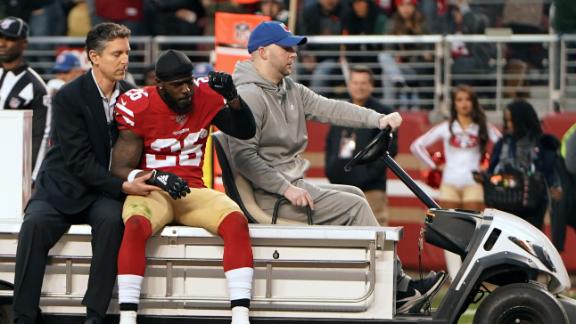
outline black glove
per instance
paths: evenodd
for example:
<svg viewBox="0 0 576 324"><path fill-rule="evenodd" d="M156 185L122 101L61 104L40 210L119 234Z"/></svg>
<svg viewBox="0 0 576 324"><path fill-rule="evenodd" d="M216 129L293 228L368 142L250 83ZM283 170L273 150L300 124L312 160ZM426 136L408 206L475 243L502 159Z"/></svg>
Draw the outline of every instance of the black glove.
<svg viewBox="0 0 576 324"><path fill-rule="evenodd" d="M178 199L184 197L187 193L191 193L187 183L181 178L172 173L155 170L153 170L152 175L146 182L151 185L159 187L165 191L174 199Z"/></svg>
<svg viewBox="0 0 576 324"><path fill-rule="evenodd" d="M210 71L208 77L208 83L211 88L215 91L223 96L227 101L231 101L237 98L238 96L233 80L231 75L223 72L216 72Z"/></svg>

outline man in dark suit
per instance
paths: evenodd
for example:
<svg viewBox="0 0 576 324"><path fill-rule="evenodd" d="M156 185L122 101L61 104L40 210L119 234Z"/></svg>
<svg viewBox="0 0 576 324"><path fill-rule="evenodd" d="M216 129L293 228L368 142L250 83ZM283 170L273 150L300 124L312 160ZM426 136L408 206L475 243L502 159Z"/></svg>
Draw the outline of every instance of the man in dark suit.
<svg viewBox="0 0 576 324"><path fill-rule="evenodd" d="M336 126L331 127L326 139L325 169L326 175L331 183L355 186L362 190L380 226L388 226L388 199L386 193L386 167L384 161L380 159L367 164L357 166L349 172L344 171L344 167L359 150L367 146L380 131L376 129L357 128ZM371 69L365 65L356 65L351 67L348 85L348 90L351 102L357 105L371 109L381 114L389 114L393 112L392 108L384 105L372 96L374 88L374 75ZM390 149L390 155L395 156L397 152L397 141L395 136Z"/></svg>
<svg viewBox="0 0 576 324"><path fill-rule="evenodd" d="M117 96L133 87L123 81L127 67L130 48L129 41L130 31L124 26L110 23L96 25L88 34L86 40L86 49L93 68L62 88L54 99L52 134L53 145L47 154L37 179L35 192L29 202L20 231L17 251L13 305L15 323L35 324L39 313L39 302L48 251L73 224L88 223L92 228L92 258L88 286L83 302L87 309L86 323L95 324L103 323L116 277L116 260L123 233L121 213L124 194L144 195L159 188L146 184L144 179L128 182L112 176L109 170L110 152L117 133L113 123L113 109Z"/></svg>

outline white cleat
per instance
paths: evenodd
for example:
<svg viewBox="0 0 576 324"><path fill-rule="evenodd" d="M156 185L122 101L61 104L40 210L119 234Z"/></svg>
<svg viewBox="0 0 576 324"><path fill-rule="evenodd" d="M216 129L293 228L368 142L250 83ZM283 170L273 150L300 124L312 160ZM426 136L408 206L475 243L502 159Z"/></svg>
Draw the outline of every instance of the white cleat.
<svg viewBox="0 0 576 324"><path fill-rule="evenodd" d="M249 317L249 309L245 307L239 306L235 306L237 307L232 308L232 320L231 324L250 324ZM119 323L122 324L124 323Z"/></svg>
<svg viewBox="0 0 576 324"><path fill-rule="evenodd" d="M137 312L135 311L120 311L120 319L119 324L137 324Z"/></svg>

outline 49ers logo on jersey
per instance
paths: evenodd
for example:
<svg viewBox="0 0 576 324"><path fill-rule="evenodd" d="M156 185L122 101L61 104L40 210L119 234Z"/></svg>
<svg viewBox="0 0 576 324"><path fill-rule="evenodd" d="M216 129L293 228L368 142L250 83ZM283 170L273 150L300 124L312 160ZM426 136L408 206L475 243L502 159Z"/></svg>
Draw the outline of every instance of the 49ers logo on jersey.
<svg viewBox="0 0 576 324"><path fill-rule="evenodd" d="M460 148L472 148L477 146L478 144L478 137L473 135L467 134L455 134L450 138L449 142L450 146Z"/></svg>

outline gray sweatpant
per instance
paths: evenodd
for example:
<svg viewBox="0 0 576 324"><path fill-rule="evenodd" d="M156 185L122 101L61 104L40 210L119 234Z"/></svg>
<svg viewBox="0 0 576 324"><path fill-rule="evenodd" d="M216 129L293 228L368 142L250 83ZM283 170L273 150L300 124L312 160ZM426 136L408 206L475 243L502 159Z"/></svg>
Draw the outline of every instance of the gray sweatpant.
<svg viewBox="0 0 576 324"><path fill-rule="evenodd" d="M302 179L294 182L293 185L308 191L312 197L315 205L313 216L314 224L319 225L369 226L379 226L377 221L362 191L358 188L353 186L334 184L312 184ZM307 219L306 212L304 208L291 205L292 204L283 204L279 210L279 217L306 223ZM274 205L279 196L259 189L254 191L256 201L262 210L270 214L273 213ZM401 266L401 261L397 257L396 270L398 275L397 280L397 290L402 291L406 291L411 278L405 274Z"/></svg>

